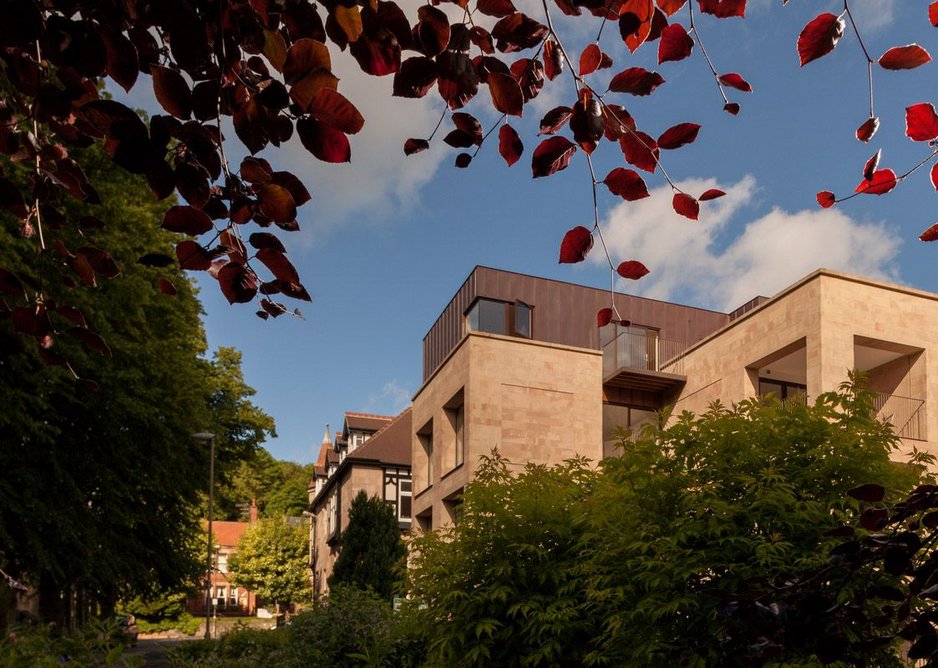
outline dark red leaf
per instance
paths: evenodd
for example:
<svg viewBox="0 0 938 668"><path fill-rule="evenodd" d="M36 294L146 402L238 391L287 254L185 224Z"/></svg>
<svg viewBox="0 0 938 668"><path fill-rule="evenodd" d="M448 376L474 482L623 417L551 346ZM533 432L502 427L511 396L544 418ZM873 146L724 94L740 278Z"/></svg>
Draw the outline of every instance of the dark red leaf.
<svg viewBox="0 0 938 668"><path fill-rule="evenodd" d="M316 92L324 87L337 89L339 80L334 74L323 68L317 68L310 72L298 81L291 87L289 93L292 100L305 112L311 103ZM247 120L250 121L252 114L249 112ZM246 110L251 111L250 102ZM235 119L239 118L236 113Z"/></svg>
<svg viewBox="0 0 938 668"><path fill-rule="evenodd" d="M446 51L436 57L436 64L439 72L438 87L441 96L447 103L450 109L458 109L462 107L478 93L479 77L467 53Z"/></svg>
<svg viewBox="0 0 938 668"><path fill-rule="evenodd" d="M519 83L510 74L491 73L488 76L488 84L492 99L493 105L499 112L510 115L522 116L524 100Z"/></svg>
<svg viewBox="0 0 938 668"><path fill-rule="evenodd" d="M517 12L499 20L493 28L491 34L496 40L496 48L503 53L509 53L536 47L542 42L549 32L547 27L521 12Z"/></svg>
<svg viewBox="0 0 938 668"><path fill-rule="evenodd" d="M154 65L150 70L153 80L153 86L155 95L162 108L172 115L185 120L190 118L192 110L192 97L188 84L179 72L162 66Z"/></svg>
<svg viewBox="0 0 938 668"><path fill-rule="evenodd" d="M467 135L471 138L471 145L481 146L483 139L483 129L481 124L475 117L470 114L462 112L457 112L452 114L452 120L457 129Z"/></svg>
<svg viewBox="0 0 938 668"><path fill-rule="evenodd" d="M476 145L476 139L462 130L458 129L454 129L443 138L444 143L455 148L467 148Z"/></svg>
<svg viewBox="0 0 938 668"><path fill-rule="evenodd" d="M629 130L636 130L636 125L634 120L625 108L620 105L612 104L607 104L602 107L605 129L605 137L611 141L617 141Z"/></svg>
<svg viewBox="0 0 938 668"><path fill-rule="evenodd" d="M892 70L897 70L914 69L930 61L931 58L928 52L922 47L916 44L911 44L905 46L889 48L879 59L879 65L885 69Z"/></svg>
<svg viewBox="0 0 938 668"><path fill-rule="evenodd" d="M295 268L284 253L272 247L265 247L258 250L256 254L257 259L267 266L277 279L293 283L299 283L299 277Z"/></svg>
<svg viewBox="0 0 938 668"><path fill-rule="evenodd" d="M13 308L12 316L13 325L16 330L24 334L36 337L40 339L48 335L51 330L51 325L45 305L41 304Z"/></svg>
<svg viewBox="0 0 938 668"><path fill-rule="evenodd" d="M724 104L724 111L734 116L738 114L740 110L740 105L737 103L733 103L732 102Z"/></svg>
<svg viewBox="0 0 938 668"><path fill-rule="evenodd" d="M110 254L106 251L93 247L83 247L76 250L76 255L80 258L84 258L91 267L96 275L109 279L120 275L120 270Z"/></svg>
<svg viewBox="0 0 938 668"><path fill-rule="evenodd" d="M897 184L897 178L895 172L891 169L882 169L874 172L871 179L864 179L857 187L854 191L866 194L882 195L892 190Z"/></svg>
<svg viewBox="0 0 938 668"><path fill-rule="evenodd" d="M355 134L361 130L364 124L364 119L359 110L339 92L327 87L317 90L311 100L308 111L321 122L346 134Z"/></svg>
<svg viewBox="0 0 938 668"><path fill-rule="evenodd" d="M312 301L310 296L304 287L300 284L279 280L272 282L277 291L289 297L302 300L307 302ZM273 292L268 293L273 295ZM272 284L264 284L268 285Z"/></svg>
<svg viewBox="0 0 938 668"><path fill-rule="evenodd" d="M464 152L459 154L458 154L455 160L455 166L462 169L468 167L472 160L472 155L468 153Z"/></svg>
<svg viewBox="0 0 938 668"><path fill-rule="evenodd" d="M40 346L38 350L39 355L46 366L58 366L66 368L74 373L66 358L62 355L53 351Z"/></svg>
<svg viewBox="0 0 938 668"><path fill-rule="evenodd" d="M66 318L79 327L87 327L86 319L80 310L71 306L60 306L54 309L56 313Z"/></svg>
<svg viewBox="0 0 938 668"><path fill-rule="evenodd" d="M682 146L693 142L697 137L701 126L693 123L681 123L670 128L660 135L657 140L657 144L660 149L676 149Z"/></svg>
<svg viewBox="0 0 938 668"><path fill-rule="evenodd" d="M632 260L628 261L625 261L619 264L616 270L619 275L624 278L633 280L637 280L648 274L649 271L645 265L638 261Z"/></svg>
<svg viewBox="0 0 938 668"><path fill-rule="evenodd" d="M626 161L642 170L654 173L657 167L659 152L656 141L644 132L636 130L623 133L620 139L620 145Z"/></svg>
<svg viewBox="0 0 938 668"><path fill-rule="evenodd" d="M168 266L173 263L172 258L162 253L148 253L138 258L137 263L146 266L162 268Z"/></svg>
<svg viewBox="0 0 938 668"><path fill-rule="evenodd" d="M393 34L383 29L374 37L369 34L363 34L360 38L350 45L349 51L358 63L362 71L373 76L384 76L398 72L401 66L401 47Z"/></svg>
<svg viewBox="0 0 938 668"><path fill-rule="evenodd" d="M405 155L412 155L429 149L429 142L424 139L420 139L410 138L405 141L404 148Z"/></svg>
<svg viewBox="0 0 938 668"><path fill-rule="evenodd" d="M686 4L687 0L657 0L657 5L667 16L671 16L681 9Z"/></svg>
<svg viewBox="0 0 938 668"><path fill-rule="evenodd" d="M519 85L523 94L525 103L538 95L544 84L544 68L540 61L524 58L514 62L511 66L510 71L511 75L515 78Z"/></svg>
<svg viewBox="0 0 938 668"><path fill-rule="evenodd" d="M272 183L255 185L255 192L257 196L261 213L275 223L288 223L296 218L296 207L291 194L286 188Z"/></svg>
<svg viewBox="0 0 938 668"><path fill-rule="evenodd" d="M479 26L473 26L469 32L471 42L479 48L484 54L491 54L495 53L494 44L490 32Z"/></svg>
<svg viewBox="0 0 938 668"><path fill-rule="evenodd" d="M211 267L212 261L211 257L204 247L192 240L185 240L178 243L175 248L177 258L182 269L197 271L202 271L207 270Z"/></svg>
<svg viewBox="0 0 938 668"><path fill-rule="evenodd" d="M476 9L483 14L497 18L503 18L512 14L517 11L511 0L479 0L476 4Z"/></svg>
<svg viewBox="0 0 938 668"><path fill-rule="evenodd" d="M510 167L519 160L523 152L523 144L517 132L509 124L503 124L499 130L499 153Z"/></svg>
<svg viewBox="0 0 938 668"><path fill-rule="evenodd" d="M85 344L85 345L107 357L112 357L112 351L102 337L96 333L84 327L73 327L66 330L69 335Z"/></svg>
<svg viewBox="0 0 938 668"><path fill-rule="evenodd" d="M662 30L658 47L658 63L660 64L665 62L682 60L690 56L693 50L694 42L685 29L680 23L674 23L666 27Z"/></svg>
<svg viewBox="0 0 938 668"><path fill-rule="evenodd" d="M272 249L284 254L286 250L281 241L273 234L266 232L257 232L251 234L248 240L249 244L256 249Z"/></svg>
<svg viewBox="0 0 938 668"><path fill-rule="evenodd" d="M663 31L668 25L668 17L664 12L657 8L656 8L653 14L649 33L646 39L646 42L652 42L658 40L661 36Z"/></svg>
<svg viewBox="0 0 938 668"><path fill-rule="evenodd" d="M543 47L544 57L544 72L546 77L552 81L563 72L564 60L563 54L558 45L552 40L546 40Z"/></svg>
<svg viewBox="0 0 938 668"><path fill-rule="evenodd" d="M801 66L806 64L831 52L836 46L844 32L846 24L843 18L830 13L824 13L819 15L807 24L800 34L798 40L797 45Z"/></svg>
<svg viewBox="0 0 938 668"><path fill-rule="evenodd" d="M593 237L590 230L582 226L577 226L566 233L561 244L559 260L560 263L577 263L583 261L586 257L593 244Z"/></svg>
<svg viewBox="0 0 938 668"><path fill-rule="evenodd" d="M938 240L938 223L936 223L923 232L920 236L920 240L926 242L930 242Z"/></svg>
<svg viewBox="0 0 938 668"><path fill-rule="evenodd" d="M281 303L271 301L267 299L262 299L260 303L265 313L275 318L287 311L286 306Z"/></svg>
<svg viewBox="0 0 938 668"><path fill-rule="evenodd" d="M284 171L274 171L271 175L272 182L285 188L289 191L297 207L301 206L311 199L309 192L303 184L295 175L290 172Z"/></svg>
<svg viewBox="0 0 938 668"><path fill-rule="evenodd" d="M158 287L161 293L170 296L174 296L177 294L177 290L171 281L165 278L161 277L158 281Z"/></svg>
<svg viewBox="0 0 938 668"><path fill-rule="evenodd" d="M134 86L140 70L136 49L131 41L119 31L102 27L100 32L107 54L107 64L106 68L107 74L127 92Z"/></svg>
<svg viewBox="0 0 938 668"><path fill-rule="evenodd" d="M210 217L201 210L187 205L177 205L170 208L164 216L161 227L169 231L196 236L206 233L214 227Z"/></svg>
<svg viewBox="0 0 938 668"><path fill-rule="evenodd" d="M584 76L592 73L597 70L602 62L603 53L597 43L592 43L583 50L580 57L579 68L579 75Z"/></svg>
<svg viewBox="0 0 938 668"><path fill-rule="evenodd" d="M620 34L630 52L634 53L646 40L651 32L652 22L655 11L654 0L624 0L619 9L619 22Z"/></svg>
<svg viewBox="0 0 938 668"><path fill-rule="evenodd" d="M325 44L317 40L304 37L296 40L288 49L282 73L287 84L292 85L317 68L322 68L328 71L332 69L331 59L328 48Z"/></svg>
<svg viewBox="0 0 938 668"><path fill-rule="evenodd" d="M400 97L413 98L420 98L426 95L437 81L438 75L437 64L432 60L424 56L414 56L404 60L399 70L395 73L393 87L393 95Z"/></svg>
<svg viewBox="0 0 938 668"><path fill-rule="evenodd" d="M938 191L938 163L932 165L930 172L930 179L933 186Z"/></svg>
<svg viewBox="0 0 938 668"><path fill-rule="evenodd" d="M425 55L432 57L444 51L449 43L451 31L447 15L442 11L430 5L423 5L418 10L418 22L417 31Z"/></svg>
<svg viewBox="0 0 938 668"><path fill-rule="evenodd" d="M745 92L752 92L752 87L742 76L737 73L727 73L719 77L719 81L723 84L729 87Z"/></svg>
<svg viewBox="0 0 938 668"><path fill-rule="evenodd" d="M632 170L619 167L614 169L608 173L603 182L613 194L621 197L627 201L635 201L648 197L649 195L646 184L638 173Z"/></svg>
<svg viewBox="0 0 938 668"><path fill-rule="evenodd" d="M672 202L672 206L677 213L692 220L697 220L699 213L699 202L691 196L685 193L675 193Z"/></svg>
<svg viewBox="0 0 938 668"><path fill-rule="evenodd" d="M560 106L551 110L544 116L540 122L540 127L539 134L554 134L564 126L569 120L572 114L572 108L565 106Z"/></svg>
<svg viewBox="0 0 938 668"><path fill-rule="evenodd" d="M920 103L906 108L906 135L914 141L930 141L938 136L938 116L933 105L929 103Z"/></svg>
<svg viewBox="0 0 938 668"><path fill-rule="evenodd" d="M746 0L699 0L700 8L702 12L710 14L720 18L737 17L745 17Z"/></svg>
<svg viewBox="0 0 938 668"><path fill-rule="evenodd" d="M930 3L928 10L929 18L930 22L934 27L938 27L938 1Z"/></svg>
<svg viewBox="0 0 938 668"><path fill-rule="evenodd" d="M698 201L708 201L719 198L725 196L725 192L719 189L707 189L698 199Z"/></svg>
<svg viewBox="0 0 938 668"><path fill-rule="evenodd" d="M881 485L874 483L867 483L848 490L847 494L851 497L858 500L870 503L878 503L885 497L885 488Z"/></svg>
<svg viewBox="0 0 938 668"><path fill-rule="evenodd" d="M309 117L303 117L297 121L296 126L297 133L304 147L320 160L330 163L350 162L351 152L348 137L342 132L321 123Z"/></svg>
<svg viewBox="0 0 938 668"><path fill-rule="evenodd" d="M863 179L867 181L872 180L874 174L878 168L881 156L881 150L880 148L866 163L863 170Z"/></svg>
<svg viewBox="0 0 938 668"><path fill-rule="evenodd" d="M666 81L656 72L650 72L640 67L633 67L625 70L614 76L609 85L609 90L641 96L649 95L659 86Z"/></svg>
<svg viewBox="0 0 938 668"><path fill-rule="evenodd" d="M858 127L856 131L856 136L859 141L868 142L872 139L879 127L879 121L878 117L871 117Z"/></svg>
<svg viewBox="0 0 938 668"><path fill-rule="evenodd" d="M235 262L229 262L218 270L217 277L222 293L230 303L246 303L251 301L257 293L257 278L253 271L246 266Z"/></svg>
<svg viewBox="0 0 938 668"><path fill-rule="evenodd" d="M544 139L535 150L532 157L532 169L534 178L548 176L566 168L577 147L574 143L564 137L556 136Z"/></svg>
<svg viewBox="0 0 938 668"><path fill-rule="evenodd" d="M271 180L272 169L270 165L266 160L249 156L242 160L239 170L241 178L253 184L266 183Z"/></svg>
<svg viewBox="0 0 938 668"><path fill-rule="evenodd" d="M817 193L817 200L819 205L824 208L829 208L835 204L836 200L834 193L829 191L822 191Z"/></svg>
<svg viewBox="0 0 938 668"><path fill-rule="evenodd" d="M598 327L603 327L607 325L611 322L612 318L613 312L611 308L603 308L598 311L597 316L597 323Z"/></svg>
<svg viewBox="0 0 938 668"><path fill-rule="evenodd" d="M591 154L597 143L603 136L605 129L605 124L600 103L585 89L581 90L580 99L575 103L569 124L574 136L574 139L584 151Z"/></svg>

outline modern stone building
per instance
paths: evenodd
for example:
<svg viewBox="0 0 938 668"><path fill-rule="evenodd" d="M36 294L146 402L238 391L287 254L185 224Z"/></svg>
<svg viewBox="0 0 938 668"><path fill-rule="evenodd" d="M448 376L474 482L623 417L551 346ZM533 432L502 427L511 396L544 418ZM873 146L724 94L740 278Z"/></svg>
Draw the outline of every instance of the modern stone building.
<svg viewBox="0 0 938 668"><path fill-rule="evenodd" d="M423 346L423 383L413 399L411 443L413 475L413 516L420 530L430 530L456 521L461 490L473 475L480 457L496 449L511 462L555 463L578 454L595 460L611 455L615 427L637 427L667 405L698 412L717 399L727 404L758 394L774 393L782 399L805 393L810 397L836 389L854 367L867 373L880 416L890 421L907 447L931 448L938 439L937 411L926 412L927 398L938 396L938 368L927 352L938 350L938 295L825 270L813 273L772 298L758 297L730 313L722 313L477 266L427 333ZM597 328L597 311L614 306L618 322Z"/></svg>

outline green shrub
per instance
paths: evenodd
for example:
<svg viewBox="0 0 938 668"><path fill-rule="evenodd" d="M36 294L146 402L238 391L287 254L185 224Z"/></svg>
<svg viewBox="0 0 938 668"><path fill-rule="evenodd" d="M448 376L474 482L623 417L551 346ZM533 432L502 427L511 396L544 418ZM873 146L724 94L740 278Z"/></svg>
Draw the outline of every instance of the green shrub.
<svg viewBox="0 0 938 668"><path fill-rule="evenodd" d="M139 632L143 634L165 632L175 630L188 635L195 635L199 630L202 620L187 613L183 613L177 618L168 618L155 621L150 621L144 618L137 617L137 621Z"/></svg>
<svg viewBox="0 0 938 668"><path fill-rule="evenodd" d="M125 646L116 619L94 620L78 631L63 632L53 625L19 626L12 627L0 643L0 666L7 668L60 668L63 664L72 668L96 668L103 666L110 668L129 668L142 665L142 657L123 657Z"/></svg>

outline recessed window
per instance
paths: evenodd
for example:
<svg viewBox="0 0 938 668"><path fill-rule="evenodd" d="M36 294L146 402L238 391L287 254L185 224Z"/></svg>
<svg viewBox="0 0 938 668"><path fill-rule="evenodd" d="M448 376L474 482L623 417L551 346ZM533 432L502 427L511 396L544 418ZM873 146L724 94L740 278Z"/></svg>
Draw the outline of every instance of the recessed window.
<svg viewBox="0 0 938 668"><path fill-rule="evenodd" d="M466 314L466 323L467 331L475 331L514 336L531 339L533 308L520 300L513 303L480 298L475 301Z"/></svg>
<svg viewBox="0 0 938 668"><path fill-rule="evenodd" d="M467 314L467 326L469 330L499 334L507 334L506 311L506 303L485 299L478 299Z"/></svg>

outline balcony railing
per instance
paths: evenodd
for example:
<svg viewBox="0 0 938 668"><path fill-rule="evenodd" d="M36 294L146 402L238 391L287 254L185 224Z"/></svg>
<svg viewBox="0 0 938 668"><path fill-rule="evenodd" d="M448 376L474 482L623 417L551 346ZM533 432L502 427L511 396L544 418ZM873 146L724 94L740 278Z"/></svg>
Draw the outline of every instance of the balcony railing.
<svg viewBox="0 0 938 668"><path fill-rule="evenodd" d="M926 413L924 400L877 392L874 398L875 413L877 418L892 425L897 436L904 439L919 440L926 440Z"/></svg>
<svg viewBox="0 0 938 668"><path fill-rule="evenodd" d="M688 347L686 343L660 339L657 331L636 327L623 328L616 326L616 331L610 340L603 342L603 368L604 376L608 376L619 369L626 368L650 371L661 371L661 364L681 355ZM683 366L681 359L667 369L667 373L682 374Z"/></svg>

